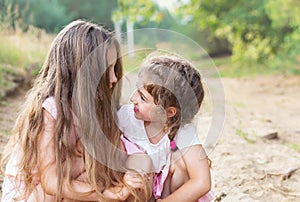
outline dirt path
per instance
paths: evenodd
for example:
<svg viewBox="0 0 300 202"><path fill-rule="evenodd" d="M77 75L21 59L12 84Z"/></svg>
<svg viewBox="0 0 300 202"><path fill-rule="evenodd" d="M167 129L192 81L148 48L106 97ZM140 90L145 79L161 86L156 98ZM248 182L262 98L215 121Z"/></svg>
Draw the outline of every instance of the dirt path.
<svg viewBox="0 0 300 202"><path fill-rule="evenodd" d="M223 79L226 99L226 118L223 133L216 148L211 155L213 162L212 174L214 190L218 196L223 201L299 201L300 195L300 100L300 77L267 76L245 79ZM273 138L268 139L263 136L273 133Z"/></svg>
<svg viewBox="0 0 300 202"><path fill-rule="evenodd" d="M299 201L300 195L300 93L300 77L266 76L244 79L223 79L226 99L226 118L223 132L216 147L210 155L213 162L212 175L213 189L217 197L217 201L281 201L285 202L290 201ZM7 135L12 127L17 115L18 108L24 100L24 92L18 96L13 98L9 98L6 106L0 107L0 149L2 150L4 144L7 140ZM273 138L268 139L263 136L273 133Z"/></svg>
<svg viewBox="0 0 300 202"><path fill-rule="evenodd" d="M0 150L2 153L3 148L8 140L9 136L14 125L21 106L23 104L26 91L27 90L21 89L16 92L14 96L9 97L6 101L5 100L1 106L0 104Z"/></svg>

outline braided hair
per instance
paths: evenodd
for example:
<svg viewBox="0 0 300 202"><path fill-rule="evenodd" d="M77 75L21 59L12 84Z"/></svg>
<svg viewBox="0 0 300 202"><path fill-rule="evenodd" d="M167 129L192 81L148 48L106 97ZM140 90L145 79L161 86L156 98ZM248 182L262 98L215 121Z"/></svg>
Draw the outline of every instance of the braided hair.
<svg viewBox="0 0 300 202"><path fill-rule="evenodd" d="M168 118L165 124L166 128L168 128L168 137L170 141L170 146L172 151L176 151L178 149L174 139L180 127L191 122L199 110L204 97L204 90L201 81L200 73L186 60L178 56L172 55L162 55L149 55L141 66L141 70L139 74L139 77L143 84L143 87L153 96L155 104L162 106L166 110L170 107L176 107L176 114L173 116Z"/></svg>

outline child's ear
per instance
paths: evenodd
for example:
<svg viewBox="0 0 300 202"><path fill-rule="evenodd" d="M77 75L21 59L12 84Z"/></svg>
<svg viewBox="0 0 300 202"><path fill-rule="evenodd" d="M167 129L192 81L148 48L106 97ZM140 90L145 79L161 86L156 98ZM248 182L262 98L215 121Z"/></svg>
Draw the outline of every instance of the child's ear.
<svg viewBox="0 0 300 202"><path fill-rule="evenodd" d="M168 107L166 111L167 111L167 117L170 118L176 115L177 111L176 107Z"/></svg>

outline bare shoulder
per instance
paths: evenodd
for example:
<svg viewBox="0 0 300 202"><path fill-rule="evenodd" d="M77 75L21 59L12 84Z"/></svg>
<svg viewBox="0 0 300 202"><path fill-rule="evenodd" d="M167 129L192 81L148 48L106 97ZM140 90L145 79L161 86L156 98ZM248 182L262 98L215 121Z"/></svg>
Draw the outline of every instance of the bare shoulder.
<svg viewBox="0 0 300 202"><path fill-rule="evenodd" d="M188 158L188 159L193 158L193 159L198 158L203 159L207 159L207 155L205 151L205 150L201 144L196 144L198 145L192 145L181 150L182 155L185 159Z"/></svg>

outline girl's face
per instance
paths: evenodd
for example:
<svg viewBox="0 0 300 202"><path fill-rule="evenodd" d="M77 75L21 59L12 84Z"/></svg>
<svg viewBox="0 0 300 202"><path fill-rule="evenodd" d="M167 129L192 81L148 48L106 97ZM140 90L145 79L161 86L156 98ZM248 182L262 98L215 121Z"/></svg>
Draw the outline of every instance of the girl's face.
<svg viewBox="0 0 300 202"><path fill-rule="evenodd" d="M112 88L114 83L116 83L118 81L115 73L115 67L117 60L117 51L115 47L116 46L112 46L108 51L107 56L108 68L109 72L109 76L110 80L109 87Z"/></svg>
<svg viewBox="0 0 300 202"><path fill-rule="evenodd" d="M134 104L134 113L136 118L140 120L142 120L146 122L160 122L164 123L166 120L166 114L164 109L158 105L154 104L154 99L151 94L149 94L147 90L143 87L139 87L129 100Z"/></svg>

